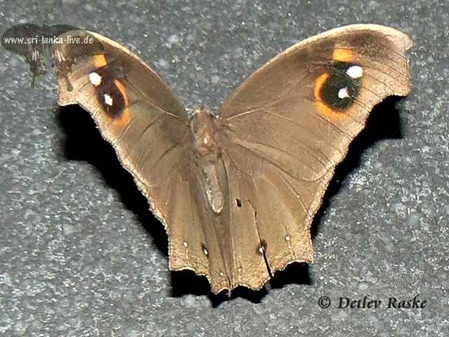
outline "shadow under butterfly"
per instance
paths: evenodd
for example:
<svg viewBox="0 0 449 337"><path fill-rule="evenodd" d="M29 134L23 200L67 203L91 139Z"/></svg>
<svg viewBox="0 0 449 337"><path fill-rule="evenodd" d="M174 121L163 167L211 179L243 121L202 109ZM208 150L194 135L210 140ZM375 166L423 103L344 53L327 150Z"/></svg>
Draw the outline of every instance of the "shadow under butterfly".
<svg viewBox="0 0 449 337"><path fill-rule="evenodd" d="M190 270L207 277L214 294L242 286L255 290L261 289L276 271L283 270L293 262L311 262L313 258L311 226L336 167L344 158L352 141L363 128L372 108L389 96L406 96L410 90L408 61L405 54L412 44L408 36L394 29L376 25L353 25L332 30L300 42L279 55L257 71L229 96L216 115L207 107L198 108L191 117L166 83L149 67L127 49L113 41L96 33L79 30L65 33L60 37L92 37L92 43L80 46L67 43L57 44L51 52L59 80L59 102L61 106L76 104L89 111L102 135L114 148L121 163L132 175L137 186L149 201L152 212L163 223L168 235L168 248L171 270ZM256 301L263 295L263 291L246 297ZM177 289L175 279L173 295L182 295L184 290ZM283 274L288 279L289 267Z"/></svg>

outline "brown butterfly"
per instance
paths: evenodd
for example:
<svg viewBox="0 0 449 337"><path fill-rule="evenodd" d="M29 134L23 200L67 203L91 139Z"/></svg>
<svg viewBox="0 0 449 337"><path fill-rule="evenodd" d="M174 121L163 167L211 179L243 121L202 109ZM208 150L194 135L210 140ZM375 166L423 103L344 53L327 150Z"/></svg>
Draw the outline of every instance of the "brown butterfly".
<svg viewBox="0 0 449 337"><path fill-rule="evenodd" d="M24 23L13 26L2 35L1 44L6 49L24 57L26 62L30 65L30 69L33 74L33 85L35 77L46 73L45 54L51 47L55 38L65 32L78 29L77 27L69 25L54 25L50 26L45 24L40 26L30 23Z"/></svg>
<svg viewBox="0 0 449 337"><path fill-rule="evenodd" d="M254 73L228 97L216 115L207 107L199 107L190 118L184 106L163 79L137 56L121 45L99 34L80 30L68 32L62 35L66 42L54 46L55 63L59 76L59 105L78 104L91 113L103 137L112 144L122 164L133 176L139 188L149 201L151 210L164 225L169 237L170 270L188 269L207 277L214 293L242 286L259 290L275 271L281 270L293 262L312 262L313 256L310 227L336 166L344 157L352 140L363 128L370 112L374 106L390 95L405 96L410 92L408 61L404 53L413 44L408 36L394 29L377 25L353 25L332 30L305 40L284 51ZM79 37L81 42L88 36L94 40L95 47L68 42Z"/></svg>

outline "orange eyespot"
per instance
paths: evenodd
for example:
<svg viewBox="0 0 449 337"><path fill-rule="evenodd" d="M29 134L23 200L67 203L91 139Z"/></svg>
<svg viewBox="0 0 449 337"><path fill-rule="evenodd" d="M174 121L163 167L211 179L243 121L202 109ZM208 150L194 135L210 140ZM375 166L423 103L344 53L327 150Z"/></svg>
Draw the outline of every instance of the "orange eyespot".
<svg viewBox="0 0 449 337"><path fill-rule="evenodd" d="M363 68L355 63L339 61L334 61L323 74L319 75L315 81L314 91L315 103L318 111L329 119L334 120L339 120L343 118L352 111L351 108L357 100L362 86L361 80L363 75ZM349 55L339 54L338 57L345 57Z"/></svg>
<svg viewBox="0 0 449 337"><path fill-rule="evenodd" d="M329 73L323 73L316 79L315 84L314 91L315 101L315 105L320 113L329 120L338 121L346 117L345 114L340 111L338 111L328 104L323 97L323 89L327 86L332 75Z"/></svg>
<svg viewBox="0 0 449 337"><path fill-rule="evenodd" d="M119 128L123 128L130 122L131 116L129 108L129 102L128 93L124 84L122 83L119 71L120 70L115 63L109 63L106 54L100 54L92 57L95 68L96 69L89 74L89 81L93 86L98 99L103 108L103 110L108 117L112 119L113 125Z"/></svg>

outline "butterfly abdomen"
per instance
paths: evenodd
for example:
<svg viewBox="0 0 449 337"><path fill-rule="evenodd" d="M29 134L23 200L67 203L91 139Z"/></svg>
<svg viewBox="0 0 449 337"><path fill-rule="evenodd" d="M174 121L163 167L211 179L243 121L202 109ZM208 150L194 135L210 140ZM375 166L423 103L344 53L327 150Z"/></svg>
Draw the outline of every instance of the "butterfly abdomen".
<svg viewBox="0 0 449 337"><path fill-rule="evenodd" d="M207 107L201 107L196 110L191 122L191 129L194 136L194 144L197 160L197 164L203 174L206 194L209 205L215 214L220 214L223 209L225 203L224 192L224 188L226 186L223 161L221 155L221 145L217 130L219 126L216 119L213 115L211 109Z"/></svg>

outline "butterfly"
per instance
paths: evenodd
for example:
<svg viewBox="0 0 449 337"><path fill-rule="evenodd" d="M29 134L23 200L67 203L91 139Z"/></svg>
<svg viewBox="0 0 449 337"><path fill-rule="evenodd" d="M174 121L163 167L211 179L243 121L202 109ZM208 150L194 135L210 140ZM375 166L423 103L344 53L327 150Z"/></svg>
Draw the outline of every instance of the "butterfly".
<svg viewBox="0 0 449 337"><path fill-rule="evenodd" d="M138 187L148 200L151 210L164 226L169 236L170 270L191 270L207 277L214 293L242 286L257 290L264 286L273 273L294 262L312 262L314 253L311 238L310 227L336 166L345 156L351 142L363 128L372 108L388 96L406 96L410 90L409 62L405 54L412 44L411 38L400 31L380 25L366 24L337 28L299 42L275 57L255 72L228 97L217 112L206 106L197 107L191 116L167 83L149 66L136 55L120 44L97 33L83 30L71 30L60 35L64 42L53 45L51 52L59 80L59 105L77 104L89 111L102 135L114 148L121 163L132 175Z"/></svg>
<svg viewBox="0 0 449 337"><path fill-rule="evenodd" d="M46 55L58 36L65 32L78 29L77 27L69 25L54 25L50 26L45 24L41 26L30 23L24 23L13 26L2 35L1 43L4 48L17 54L25 57L26 62L30 64L30 69L33 74L33 79L32 83L34 86L34 80L36 76L44 75L47 71L45 60Z"/></svg>

